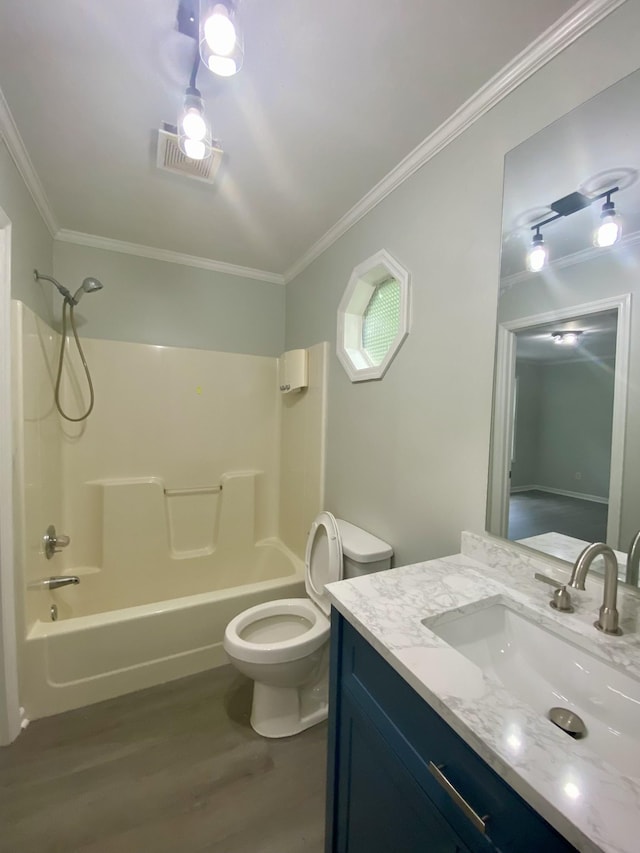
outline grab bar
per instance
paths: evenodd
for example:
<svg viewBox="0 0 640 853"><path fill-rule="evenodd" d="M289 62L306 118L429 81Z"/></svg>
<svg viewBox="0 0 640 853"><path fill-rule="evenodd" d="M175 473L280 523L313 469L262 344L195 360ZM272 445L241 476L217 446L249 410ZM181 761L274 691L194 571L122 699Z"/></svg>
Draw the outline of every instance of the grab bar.
<svg viewBox="0 0 640 853"><path fill-rule="evenodd" d="M165 496L175 497L182 496L186 496L204 494L213 494L221 492L224 486L220 485L208 487L199 487L183 489L164 489Z"/></svg>

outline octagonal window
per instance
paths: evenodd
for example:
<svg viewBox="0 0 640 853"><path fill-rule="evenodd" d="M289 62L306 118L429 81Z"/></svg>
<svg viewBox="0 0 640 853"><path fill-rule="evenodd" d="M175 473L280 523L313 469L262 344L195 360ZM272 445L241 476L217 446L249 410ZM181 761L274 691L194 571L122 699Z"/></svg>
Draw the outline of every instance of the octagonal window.
<svg viewBox="0 0 640 853"><path fill-rule="evenodd" d="M351 381L359 381L382 378L409 331L409 273L384 250L355 267L338 310L338 325L337 354Z"/></svg>

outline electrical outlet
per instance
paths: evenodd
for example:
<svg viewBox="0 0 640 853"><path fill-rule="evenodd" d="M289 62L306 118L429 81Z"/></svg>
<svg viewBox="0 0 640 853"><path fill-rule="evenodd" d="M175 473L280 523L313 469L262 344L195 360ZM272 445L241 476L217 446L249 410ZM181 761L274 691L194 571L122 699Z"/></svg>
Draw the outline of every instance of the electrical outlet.
<svg viewBox="0 0 640 853"><path fill-rule="evenodd" d="M581 480L582 475L581 472L576 472L575 475L575 479L577 480Z"/></svg>

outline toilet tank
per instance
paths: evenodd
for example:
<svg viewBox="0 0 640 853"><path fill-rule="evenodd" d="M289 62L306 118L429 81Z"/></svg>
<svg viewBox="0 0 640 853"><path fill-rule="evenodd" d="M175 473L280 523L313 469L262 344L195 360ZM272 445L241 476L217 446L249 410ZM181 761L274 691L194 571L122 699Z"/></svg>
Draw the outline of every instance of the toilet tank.
<svg viewBox="0 0 640 853"><path fill-rule="evenodd" d="M390 568L393 551L392 547L387 543L364 530L342 519L336 519L342 541L343 559L343 578L352 578Z"/></svg>

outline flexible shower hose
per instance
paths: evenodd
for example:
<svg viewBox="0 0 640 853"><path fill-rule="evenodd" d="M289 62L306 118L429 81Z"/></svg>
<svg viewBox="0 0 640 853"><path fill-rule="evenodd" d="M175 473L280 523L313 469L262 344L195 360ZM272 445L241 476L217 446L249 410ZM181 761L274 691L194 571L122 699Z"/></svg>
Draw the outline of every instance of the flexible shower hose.
<svg viewBox="0 0 640 853"><path fill-rule="evenodd" d="M89 370L81 344L77 332L74 314L74 304L69 299L65 298L63 305L62 318L62 335L58 367L55 389L55 401L57 409L62 417L71 422L80 422L86 420L94 407L94 390ZM81 358L90 392L90 402L87 411L79 417L71 417L65 413L61 405L59 396L63 365L66 341L66 328L67 318L66 313L68 304L70 307L70 322L73 333L79 354Z"/></svg>

